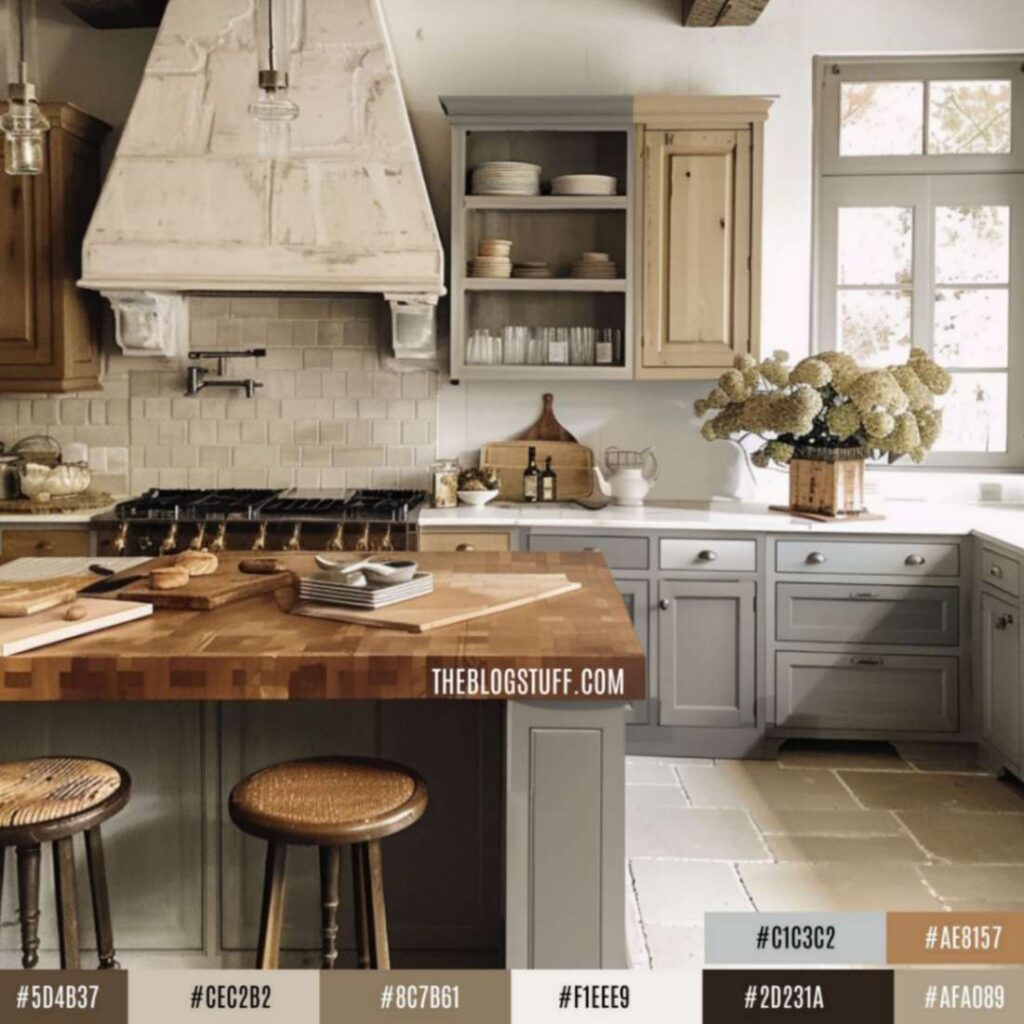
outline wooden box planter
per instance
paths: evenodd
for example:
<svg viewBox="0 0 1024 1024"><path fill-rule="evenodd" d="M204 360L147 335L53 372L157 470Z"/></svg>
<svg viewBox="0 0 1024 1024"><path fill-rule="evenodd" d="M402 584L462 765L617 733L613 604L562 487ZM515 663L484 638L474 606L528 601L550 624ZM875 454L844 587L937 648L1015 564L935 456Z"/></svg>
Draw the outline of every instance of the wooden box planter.
<svg viewBox="0 0 1024 1024"><path fill-rule="evenodd" d="M861 448L830 449L798 448L789 465L789 482L790 506L793 511L832 516L854 515L864 512L864 461L867 453Z"/></svg>

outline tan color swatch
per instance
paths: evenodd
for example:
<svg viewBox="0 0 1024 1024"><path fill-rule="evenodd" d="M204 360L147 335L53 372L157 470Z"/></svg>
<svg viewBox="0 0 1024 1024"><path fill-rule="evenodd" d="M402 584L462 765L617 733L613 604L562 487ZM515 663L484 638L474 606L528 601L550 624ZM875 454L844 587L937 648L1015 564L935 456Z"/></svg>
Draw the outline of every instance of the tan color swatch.
<svg viewBox="0 0 1024 1024"><path fill-rule="evenodd" d="M1024 964L1024 912L988 913L889 913L887 921L888 963L893 964Z"/></svg>

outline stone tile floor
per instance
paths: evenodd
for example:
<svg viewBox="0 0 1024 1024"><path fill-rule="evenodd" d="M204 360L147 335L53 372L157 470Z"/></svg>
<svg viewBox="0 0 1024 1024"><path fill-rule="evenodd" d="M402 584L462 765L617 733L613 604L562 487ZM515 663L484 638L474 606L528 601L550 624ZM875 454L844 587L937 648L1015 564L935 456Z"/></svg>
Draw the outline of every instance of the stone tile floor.
<svg viewBox="0 0 1024 1024"><path fill-rule="evenodd" d="M899 752L887 745L803 743L784 746L777 762L627 757L628 944L634 968L698 969L703 963L703 914L707 911L795 911L1024 909L1024 786L1009 778L996 778L977 767L974 747L921 744L901 745Z"/></svg>

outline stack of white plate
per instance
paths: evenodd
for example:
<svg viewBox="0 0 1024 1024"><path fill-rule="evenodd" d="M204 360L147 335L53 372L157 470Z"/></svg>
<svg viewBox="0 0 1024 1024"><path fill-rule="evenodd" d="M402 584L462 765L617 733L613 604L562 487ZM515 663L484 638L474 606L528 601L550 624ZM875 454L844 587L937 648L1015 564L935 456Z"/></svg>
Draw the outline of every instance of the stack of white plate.
<svg viewBox="0 0 1024 1024"><path fill-rule="evenodd" d="M299 579L299 598L317 603L340 605L367 610L374 610L432 593L434 580L431 572L417 572L411 580L405 583L372 583L362 586L347 585L339 580L339 573L319 572Z"/></svg>
<svg viewBox="0 0 1024 1024"><path fill-rule="evenodd" d="M572 278L595 279L615 279L619 276L616 263L612 261L609 254L596 252L584 252L579 261L573 264L571 274Z"/></svg>
<svg viewBox="0 0 1024 1024"><path fill-rule="evenodd" d="M539 195L541 191L540 184L541 166L531 163L512 161L492 161L479 164L473 168L471 179L472 195L511 195L530 196Z"/></svg>
<svg viewBox="0 0 1024 1024"><path fill-rule="evenodd" d="M551 181L551 195L574 196L612 196L617 194L618 186L617 178L613 176L594 174L571 174L554 177Z"/></svg>
<svg viewBox="0 0 1024 1024"><path fill-rule="evenodd" d="M526 261L515 263L512 268L512 277L517 278L540 279L544 279L552 277L552 272L548 263L543 261Z"/></svg>
<svg viewBox="0 0 1024 1024"><path fill-rule="evenodd" d="M509 278L512 273L512 264L511 257L512 241L500 239L484 239L479 242L476 256L470 260L469 267L470 276L488 278Z"/></svg>

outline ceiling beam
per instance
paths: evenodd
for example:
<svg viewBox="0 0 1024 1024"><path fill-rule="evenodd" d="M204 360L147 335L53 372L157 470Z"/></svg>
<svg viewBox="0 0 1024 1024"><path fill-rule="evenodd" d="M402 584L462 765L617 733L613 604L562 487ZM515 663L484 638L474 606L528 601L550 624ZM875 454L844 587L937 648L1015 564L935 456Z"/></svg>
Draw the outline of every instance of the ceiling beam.
<svg viewBox="0 0 1024 1024"><path fill-rule="evenodd" d="M149 27L158 27L169 0L62 0L63 6L91 26L100 29L115 29Z"/></svg>
<svg viewBox="0 0 1024 1024"><path fill-rule="evenodd" d="M682 24L687 27L702 27L749 26L756 21L768 4L770 0L682 0Z"/></svg>

